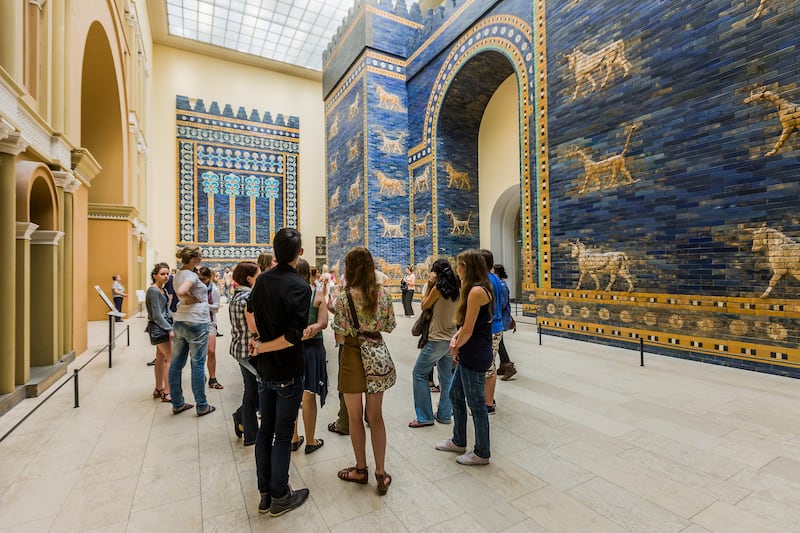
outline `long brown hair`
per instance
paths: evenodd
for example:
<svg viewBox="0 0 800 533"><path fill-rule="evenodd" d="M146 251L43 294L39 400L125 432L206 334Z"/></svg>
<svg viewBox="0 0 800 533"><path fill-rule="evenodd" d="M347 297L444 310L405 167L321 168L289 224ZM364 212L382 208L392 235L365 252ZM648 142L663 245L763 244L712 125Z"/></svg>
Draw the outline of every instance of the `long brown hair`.
<svg viewBox="0 0 800 533"><path fill-rule="evenodd" d="M368 312L373 310L377 307L378 289L378 285L375 273L375 264L372 256L368 249L364 247L355 247L348 251L345 257L345 266L346 286L350 289L358 289L361 293L363 304L361 309Z"/></svg>
<svg viewBox="0 0 800 533"><path fill-rule="evenodd" d="M482 253L474 249L469 249L460 253L456 259L456 264L461 263L464 268L464 275L461 281L461 294L457 310L457 323L463 324L465 318L467 306L467 302L471 288L476 285L481 286L487 290L491 300L495 299L494 298L492 286L488 276L488 269ZM492 305L489 306L490 318L492 313Z"/></svg>
<svg viewBox="0 0 800 533"><path fill-rule="evenodd" d="M296 271L298 275L304 279L306 283L310 283L310 267L309 263L305 260L301 258L299 258L296 265Z"/></svg>

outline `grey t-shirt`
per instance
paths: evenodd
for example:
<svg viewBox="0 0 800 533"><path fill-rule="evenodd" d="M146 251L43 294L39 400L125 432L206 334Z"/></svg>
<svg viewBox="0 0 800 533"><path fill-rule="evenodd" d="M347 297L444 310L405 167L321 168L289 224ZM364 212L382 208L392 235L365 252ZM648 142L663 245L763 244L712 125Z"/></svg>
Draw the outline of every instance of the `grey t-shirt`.
<svg viewBox="0 0 800 533"><path fill-rule="evenodd" d="M125 291L124 287L121 283L120 281L114 280L112 284L112 296L118 297L122 297L122 294L118 294L114 291L119 291L120 293L124 293Z"/></svg>
<svg viewBox="0 0 800 533"><path fill-rule="evenodd" d="M179 302L177 310L173 316L175 321L194 323L209 323L210 319L208 299L208 288L199 278L197 274L189 270L180 269L174 274L173 285L176 290L187 281L192 281L192 286L190 293L200 302L186 305Z"/></svg>

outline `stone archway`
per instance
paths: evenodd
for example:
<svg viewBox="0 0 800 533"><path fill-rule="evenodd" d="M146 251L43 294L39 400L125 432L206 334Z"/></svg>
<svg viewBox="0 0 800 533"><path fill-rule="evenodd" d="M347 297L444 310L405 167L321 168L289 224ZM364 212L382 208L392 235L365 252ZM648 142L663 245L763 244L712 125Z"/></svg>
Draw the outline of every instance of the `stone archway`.
<svg viewBox="0 0 800 533"><path fill-rule="evenodd" d="M88 284L86 293L88 320L105 320L107 310L92 287L98 285L108 292L113 274L122 273L124 283L133 284L132 274L133 256L136 252L130 222L138 215L128 204L130 195L128 186L126 118L123 80L118 79L114 55L104 27L95 21L88 30L83 58L81 92L81 145L92 154L101 169L92 181L88 194L88 244L85 250L76 249L74 254L86 253ZM131 309L129 301L123 311Z"/></svg>
<svg viewBox="0 0 800 533"><path fill-rule="evenodd" d="M516 87L517 128L514 140L519 149L518 156L513 158L514 172L520 186L521 224L520 235L522 284L526 287L532 286L537 267L532 244L536 238L535 220L531 181L535 176L535 156L529 149L531 129L535 122L531 100L534 67L533 32L528 23L513 16L495 15L481 20L463 34L450 48L439 65L422 118L422 142L409 151L410 168L415 169L433 159L430 208L433 213L433 235L428 249L415 243L415 256L436 255L450 255L466 247L479 245L476 228L481 225L480 216L490 218L491 208L478 209L478 140L481 123L489 101L505 81ZM430 207L414 203L415 212ZM466 222L473 224L471 231L461 229ZM465 186L464 175L468 176L470 186Z"/></svg>
<svg viewBox="0 0 800 533"><path fill-rule="evenodd" d="M26 383L31 379L31 367L48 367L56 364L63 357L63 324L59 296L63 290L60 271L63 266L60 262L63 233L60 226L60 204L54 177L50 169L43 163L25 161L17 164L16 171L17 225L16 270L16 292L15 379L18 385Z"/></svg>

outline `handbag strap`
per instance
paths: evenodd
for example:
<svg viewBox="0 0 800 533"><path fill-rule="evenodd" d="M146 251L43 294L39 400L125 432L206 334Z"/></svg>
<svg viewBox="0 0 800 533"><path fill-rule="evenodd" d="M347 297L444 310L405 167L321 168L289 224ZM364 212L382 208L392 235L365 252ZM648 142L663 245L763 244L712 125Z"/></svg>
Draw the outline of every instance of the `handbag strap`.
<svg viewBox="0 0 800 533"><path fill-rule="evenodd" d="M356 331L357 336L360 332L360 325L358 319L357 314L350 289L349 288L345 290L347 297L348 302L352 321Z"/></svg>

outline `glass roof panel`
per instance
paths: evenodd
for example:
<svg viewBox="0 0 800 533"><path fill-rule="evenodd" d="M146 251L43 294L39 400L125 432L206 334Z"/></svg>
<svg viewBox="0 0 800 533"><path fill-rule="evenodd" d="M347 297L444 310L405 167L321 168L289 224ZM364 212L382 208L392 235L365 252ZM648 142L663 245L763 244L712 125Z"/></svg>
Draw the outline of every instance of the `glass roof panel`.
<svg viewBox="0 0 800 533"><path fill-rule="evenodd" d="M318 71L322 70L322 56L332 37L354 3L353 0L166 0L169 34L260 56L273 60L289 62L300 67Z"/></svg>

